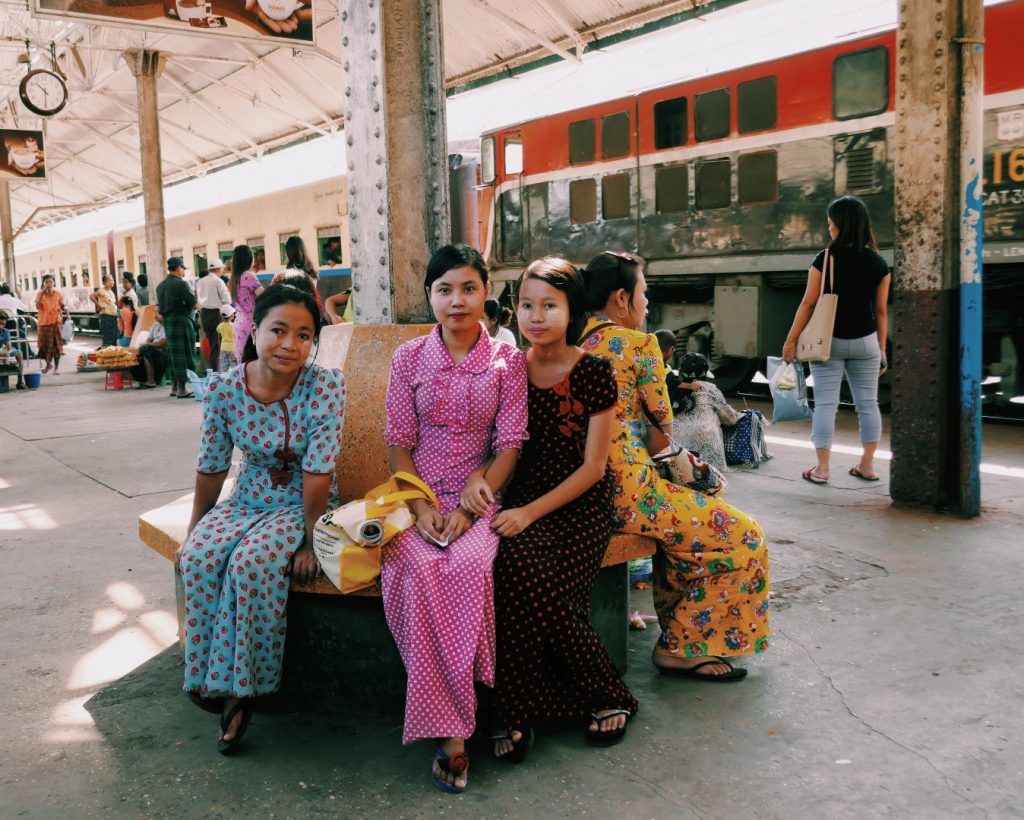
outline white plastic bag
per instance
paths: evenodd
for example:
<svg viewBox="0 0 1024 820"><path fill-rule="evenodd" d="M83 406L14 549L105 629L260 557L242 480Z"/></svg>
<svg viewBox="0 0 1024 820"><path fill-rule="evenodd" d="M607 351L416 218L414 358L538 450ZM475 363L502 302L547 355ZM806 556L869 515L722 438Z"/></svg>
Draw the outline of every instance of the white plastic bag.
<svg viewBox="0 0 1024 820"><path fill-rule="evenodd" d="M71 318L67 318L62 325L62 339L64 343L68 343L73 340L74 332L74 325Z"/></svg>
<svg viewBox="0 0 1024 820"><path fill-rule="evenodd" d="M812 418L813 414L807 400L806 384L802 364L785 362L779 357L768 357L767 365L769 384L773 400L773 411L772 422L800 421Z"/></svg>

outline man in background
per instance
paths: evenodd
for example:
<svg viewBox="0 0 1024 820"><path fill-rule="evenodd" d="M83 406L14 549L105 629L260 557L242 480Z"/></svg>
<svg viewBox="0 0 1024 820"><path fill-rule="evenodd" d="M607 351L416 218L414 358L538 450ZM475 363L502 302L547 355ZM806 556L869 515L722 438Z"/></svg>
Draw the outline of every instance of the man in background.
<svg viewBox="0 0 1024 820"><path fill-rule="evenodd" d="M191 315L198 305L192 290L184 280L186 269L183 258L175 256L167 260L168 275L156 288L158 310L163 319L164 332L166 337L172 384L171 397L188 398L192 395L188 388L187 370L195 370L195 329Z"/></svg>

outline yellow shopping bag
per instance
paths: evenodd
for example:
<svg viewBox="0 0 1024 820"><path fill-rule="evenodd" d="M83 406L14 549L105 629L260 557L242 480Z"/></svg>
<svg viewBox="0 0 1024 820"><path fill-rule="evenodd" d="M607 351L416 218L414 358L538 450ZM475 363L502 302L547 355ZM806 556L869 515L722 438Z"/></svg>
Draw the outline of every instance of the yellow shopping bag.
<svg viewBox="0 0 1024 820"><path fill-rule="evenodd" d="M416 520L406 503L416 499L426 499L437 509L438 503L433 491L420 478L405 472L397 472L385 483L369 491L363 499L353 501L321 517L314 526L313 547L323 572L342 593L349 593L371 586L380 574L382 546L404 530L414 525Z"/></svg>

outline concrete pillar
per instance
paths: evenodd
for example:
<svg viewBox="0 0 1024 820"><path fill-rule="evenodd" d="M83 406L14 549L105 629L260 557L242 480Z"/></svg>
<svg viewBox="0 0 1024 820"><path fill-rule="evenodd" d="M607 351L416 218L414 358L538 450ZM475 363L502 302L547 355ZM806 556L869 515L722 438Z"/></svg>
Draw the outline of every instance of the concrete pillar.
<svg viewBox="0 0 1024 820"><path fill-rule="evenodd" d="M980 512L980 431L982 215L982 0L900 0L897 36L897 88L895 145L896 238L893 312L892 497L896 503L946 509L970 516Z"/></svg>
<svg viewBox="0 0 1024 820"><path fill-rule="evenodd" d="M422 284L423 271L433 251L449 241L450 231L440 0L344 0L340 3L347 167L348 206L356 324L414 323L430 319Z"/></svg>
<svg viewBox="0 0 1024 820"><path fill-rule="evenodd" d="M3 257L3 267L4 279L16 295L21 292L17 281L14 250L13 228L9 180L0 180L0 241L2 241Z"/></svg>
<svg viewBox="0 0 1024 820"><path fill-rule="evenodd" d="M144 49L129 49L123 53L123 58L136 79L144 208L147 269L150 293L155 295L155 289L165 274L166 246L164 216L162 167L158 108L157 81L163 70L165 57L160 52ZM112 267L111 274L117 276Z"/></svg>

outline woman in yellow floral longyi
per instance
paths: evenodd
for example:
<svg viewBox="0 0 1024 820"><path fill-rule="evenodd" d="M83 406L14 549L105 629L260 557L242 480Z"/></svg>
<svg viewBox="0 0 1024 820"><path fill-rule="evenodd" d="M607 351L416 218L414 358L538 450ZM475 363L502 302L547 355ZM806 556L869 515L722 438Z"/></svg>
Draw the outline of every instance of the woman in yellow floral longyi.
<svg viewBox="0 0 1024 820"><path fill-rule="evenodd" d="M747 669L733 667L728 658L762 652L768 647L769 564L763 530L753 519L724 502L661 479L651 458L644 434L653 438L653 446L660 450L673 421L661 355L655 336L638 331L647 313L646 284L638 257L608 251L591 260L584 273L591 316L580 344L586 352L611 361L620 393L608 465L614 480L615 530L658 539L659 548L654 558L654 603L662 632L651 659L661 672L721 683L743 679Z"/></svg>

